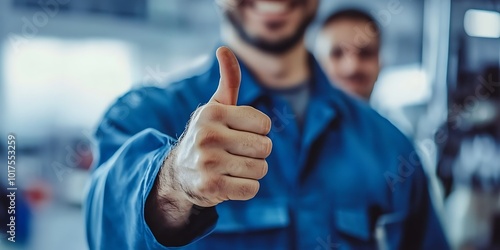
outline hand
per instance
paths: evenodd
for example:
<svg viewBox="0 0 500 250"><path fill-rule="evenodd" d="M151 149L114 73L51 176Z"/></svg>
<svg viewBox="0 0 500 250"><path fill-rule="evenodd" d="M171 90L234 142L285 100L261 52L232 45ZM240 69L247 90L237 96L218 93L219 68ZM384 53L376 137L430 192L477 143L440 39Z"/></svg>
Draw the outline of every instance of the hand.
<svg viewBox="0 0 500 250"><path fill-rule="evenodd" d="M211 207L227 200L248 200L254 197L259 189L259 180L265 176L268 170L268 165L265 159L271 154L272 142L267 136L271 127L271 119L263 113L252 107L246 106L236 106L241 78L239 63L233 53L227 47L221 47L217 51L221 77L218 88L209 102L195 111L177 146L166 159L165 167L169 166L168 170L171 180L169 184L173 190L181 190L185 197L190 203L203 207Z"/></svg>

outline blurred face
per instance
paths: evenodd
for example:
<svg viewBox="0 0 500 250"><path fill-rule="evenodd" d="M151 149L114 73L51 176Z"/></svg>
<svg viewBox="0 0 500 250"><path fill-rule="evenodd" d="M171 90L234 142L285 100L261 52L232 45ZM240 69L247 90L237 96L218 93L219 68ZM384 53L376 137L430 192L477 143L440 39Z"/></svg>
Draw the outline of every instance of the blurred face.
<svg viewBox="0 0 500 250"><path fill-rule="evenodd" d="M363 20L338 19L325 26L321 32L318 39L318 53L323 67L332 82L340 88L349 93L367 100L370 98L372 92L380 70L379 52L380 44L380 40L379 36L372 25Z"/></svg>
<svg viewBox="0 0 500 250"><path fill-rule="evenodd" d="M218 0L226 16L235 29L238 31L239 35L244 41L257 48L267 52L277 54L286 52L303 40L304 34L308 26L315 16L318 3L318 0Z"/></svg>

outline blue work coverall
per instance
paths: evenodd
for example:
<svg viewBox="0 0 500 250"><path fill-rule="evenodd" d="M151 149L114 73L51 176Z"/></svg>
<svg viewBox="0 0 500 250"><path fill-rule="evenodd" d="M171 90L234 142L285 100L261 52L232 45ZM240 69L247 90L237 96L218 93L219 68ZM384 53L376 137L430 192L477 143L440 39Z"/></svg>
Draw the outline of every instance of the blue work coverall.
<svg viewBox="0 0 500 250"><path fill-rule="evenodd" d="M311 95L302 126L298 125L290 106L284 99L269 92L258 83L247 68L242 64L242 82L237 105L251 105L267 114L274 124L269 135L273 142L273 150L268 159L269 173L260 181L260 189L256 197L248 201L228 201L191 215L188 242L183 249L375 249L379 243L390 249L449 249L446 240L430 199L427 179L417 155L410 142L390 123L360 101L352 99L331 85L315 60L311 57L312 76L310 90ZM205 70L189 78L160 87L143 87L132 90L117 100L105 115L96 133L98 145L98 160L94 167L85 208L87 237L90 249L170 249L157 241L145 220L145 203L162 163L183 132L192 112L198 107L208 101L218 86L220 74L217 62L214 58ZM378 227L383 232L381 239L377 244L375 232Z"/></svg>

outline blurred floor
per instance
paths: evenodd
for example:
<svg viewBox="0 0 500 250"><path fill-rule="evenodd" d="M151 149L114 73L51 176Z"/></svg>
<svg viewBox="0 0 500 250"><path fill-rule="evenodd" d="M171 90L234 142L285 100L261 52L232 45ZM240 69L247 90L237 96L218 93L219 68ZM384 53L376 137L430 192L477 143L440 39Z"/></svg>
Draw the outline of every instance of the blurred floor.
<svg viewBox="0 0 500 250"><path fill-rule="evenodd" d="M30 239L26 245L15 244L16 248L9 242L0 242L0 249L7 250L53 250L60 249L83 250L88 249L86 242L84 228L84 224L81 207L67 205L59 203L53 203L39 211L33 212L32 222L31 227L32 231Z"/></svg>
<svg viewBox="0 0 500 250"><path fill-rule="evenodd" d="M85 238L84 223L81 207L79 207L56 203L33 215L33 231L35 232L27 249L33 250L44 249L62 249L81 250L88 249Z"/></svg>

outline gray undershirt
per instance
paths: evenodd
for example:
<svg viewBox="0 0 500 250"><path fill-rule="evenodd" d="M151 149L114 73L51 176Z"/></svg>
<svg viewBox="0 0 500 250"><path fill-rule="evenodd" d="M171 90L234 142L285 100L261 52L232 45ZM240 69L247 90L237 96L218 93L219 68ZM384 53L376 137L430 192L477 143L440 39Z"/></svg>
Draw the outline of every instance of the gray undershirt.
<svg viewBox="0 0 500 250"><path fill-rule="evenodd" d="M302 129L303 122L305 118L306 112L310 97L310 82L308 81L290 89L278 90L272 91L277 95L283 98L290 106L295 116L295 119L298 125L299 129Z"/></svg>

